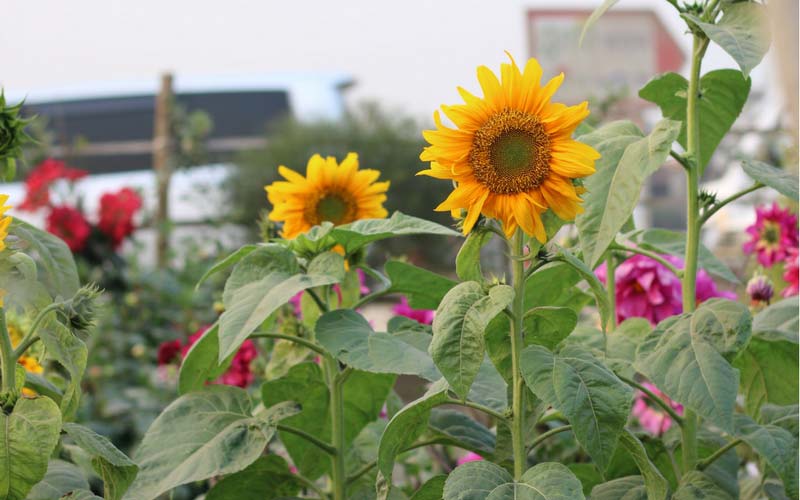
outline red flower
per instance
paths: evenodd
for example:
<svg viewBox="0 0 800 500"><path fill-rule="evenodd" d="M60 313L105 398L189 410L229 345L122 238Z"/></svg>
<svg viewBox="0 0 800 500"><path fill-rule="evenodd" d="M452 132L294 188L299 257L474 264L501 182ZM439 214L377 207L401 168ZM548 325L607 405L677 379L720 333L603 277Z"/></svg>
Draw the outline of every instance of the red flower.
<svg viewBox="0 0 800 500"><path fill-rule="evenodd" d="M133 219L136 213L142 206L142 201L137 192L129 188L123 188L115 193L107 193L103 194L100 200L98 228L110 238L115 249L118 248L122 241L134 231L135 227L133 223Z"/></svg>
<svg viewBox="0 0 800 500"><path fill-rule="evenodd" d="M180 355L181 351L181 343L179 339L175 339L175 340L162 343L158 348L157 361L159 366L165 365L170 363Z"/></svg>
<svg viewBox="0 0 800 500"><path fill-rule="evenodd" d="M33 211L43 207L50 206L50 199L49 190L52 183L59 179L63 179L73 182L78 180L86 176L88 172L84 170L68 167L64 162L53 159L46 159L41 163L31 172L26 180L26 197L19 207L20 210Z"/></svg>
<svg viewBox="0 0 800 500"><path fill-rule="evenodd" d="M787 287L783 290L782 295L784 297L788 297L798 295L800 288L800 267L798 264L798 257L800 253L797 248L790 248L787 252L788 256L785 265L783 277L787 284Z"/></svg>
<svg viewBox="0 0 800 500"><path fill-rule="evenodd" d="M46 220L46 230L64 240L72 252L78 252L83 249L91 232L91 227L80 211L73 207L63 206L53 207Z"/></svg>

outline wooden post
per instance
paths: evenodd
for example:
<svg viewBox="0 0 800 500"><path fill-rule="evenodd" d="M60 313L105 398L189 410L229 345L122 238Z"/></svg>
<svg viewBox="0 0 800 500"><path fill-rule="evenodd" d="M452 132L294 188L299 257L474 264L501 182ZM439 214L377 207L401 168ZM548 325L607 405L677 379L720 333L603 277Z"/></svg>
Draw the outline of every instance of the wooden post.
<svg viewBox="0 0 800 500"><path fill-rule="evenodd" d="M154 117L153 166L156 175L157 207L155 222L157 232L156 245L156 263L159 268L165 268L168 264L171 223L169 216L169 190L172 171L172 157L174 145L172 134L173 76L169 73L164 73L161 77L160 90L156 97Z"/></svg>

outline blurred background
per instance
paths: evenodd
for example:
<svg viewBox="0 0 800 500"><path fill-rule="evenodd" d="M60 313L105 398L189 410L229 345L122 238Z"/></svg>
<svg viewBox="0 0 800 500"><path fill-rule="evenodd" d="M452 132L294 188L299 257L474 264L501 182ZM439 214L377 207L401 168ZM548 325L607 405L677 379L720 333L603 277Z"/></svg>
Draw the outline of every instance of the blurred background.
<svg viewBox="0 0 800 500"><path fill-rule="evenodd" d="M555 98L570 104L590 100L591 124L629 117L647 131L661 114L636 93L655 74L672 71L686 74L690 39L667 1L623 0L600 20L578 47L583 22L600 1L514 0L495 2L468 0L381 2L362 0L331 2L99 0L32 2L3 2L0 35L0 86L11 104L25 99L24 115L38 117L28 131L38 141L27 149L15 181L2 187L17 208L43 178L29 175L47 159L63 162L59 181L48 184L53 205L76 207L85 224L37 205L11 213L53 229L66 239L84 235L73 249L83 257L83 273L105 286L116 314L106 314L92 351L85 417L122 447L135 442L171 394L147 389L164 381L154 369L159 343L186 336L214 319L219 286L193 291L197 279L216 258L267 231L262 216L269 207L262 187L275 179L278 164L304 171L307 159L316 152L343 158L349 150L359 153L362 168L376 168L392 183L387 208L450 224L449 215L432 212L450 189L449 184L416 178L423 141L420 131L432 125L432 113L440 104L458 102L457 85L477 93L476 67L485 64L496 71L510 52L521 65L528 57L538 57L547 78L564 71L567 80ZM706 170L703 186L723 198L752 184L737 165L744 156L797 170L798 4L795 0L770 1L773 44L763 63L753 71L750 100ZM741 249L745 228L754 221L753 205L773 200L766 189L728 206L709 223L704 242L742 278L750 271ZM681 230L685 220L684 177L678 164L667 164L649 180L636 215L637 225ZM459 244L454 240L444 250L417 238L376 247L369 258L377 263L392 255L447 274ZM94 228L114 199L136 222L108 244L96 243ZM737 67L726 54L712 43L703 70ZM118 195L124 187L138 194L139 204ZM83 170L65 176L63 167Z"/></svg>

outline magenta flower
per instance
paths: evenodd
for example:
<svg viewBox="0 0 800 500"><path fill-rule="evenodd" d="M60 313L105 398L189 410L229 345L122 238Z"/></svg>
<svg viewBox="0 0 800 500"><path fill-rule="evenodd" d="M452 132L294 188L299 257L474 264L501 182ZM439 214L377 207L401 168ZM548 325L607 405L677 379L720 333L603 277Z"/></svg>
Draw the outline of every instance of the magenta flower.
<svg viewBox="0 0 800 500"><path fill-rule="evenodd" d="M761 206L756 208L756 222L745 230L752 238L743 245L743 251L749 254L756 253L759 263L765 267L770 267L777 262L786 260L790 249L798 247L798 218L788 209L781 209L776 202L769 208Z"/></svg>
<svg viewBox="0 0 800 500"><path fill-rule="evenodd" d="M457 465L462 465L469 462L480 461L485 460L481 456L473 452L470 452L465 455L461 457L457 460Z"/></svg>
<svg viewBox="0 0 800 500"><path fill-rule="evenodd" d="M616 286L616 314L619 322L632 317L643 317L654 325L668 317L682 312L681 282L673 273L658 261L642 255L635 255L619 265L615 270ZM696 301L700 303L714 297L736 299L735 293L719 290L711 277L704 270L698 270L696 286ZM679 269L683 267L683 262L680 258L668 255L661 256ZM606 266L604 262L595 272L603 283L607 283Z"/></svg>
<svg viewBox="0 0 800 500"><path fill-rule="evenodd" d="M636 417L642 427L649 432L654 435L660 436L672 426L672 418L658 406L649 399L644 393L637 391L636 398L632 410L632 415ZM641 384L655 395L670 405L678 415L683 415L683 406L673 401L652 384L645 382Z"/></svg>
<svg viewBox="0 0 800 500"><path fill-rule="evenodd" d="M432 324L434 316L434 311L426 309L414 309L410 307L406 297L402 296L399 303L394 306L392 311L397 315L407 317L416 321L422 324Z"/></svg>
<svg viewBox="0 0 800 500"><path fill-rule="evenodd" d="M782 292L782 297L788 297L798 295L800 287L800 268L798 264L798 257L800 254L797 247L788 249L788 256L785 265L783 277L787 284L787 287Z"/></svg>

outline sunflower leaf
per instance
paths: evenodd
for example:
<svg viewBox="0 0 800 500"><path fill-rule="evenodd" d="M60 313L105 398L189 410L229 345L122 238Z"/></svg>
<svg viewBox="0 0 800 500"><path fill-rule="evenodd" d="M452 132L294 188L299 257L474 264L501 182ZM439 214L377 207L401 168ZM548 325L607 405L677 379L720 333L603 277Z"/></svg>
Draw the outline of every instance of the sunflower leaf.
<svg viewBox="0 0 800 500"><path fill-rule="evenodd" d="M336 242L343 246L347 254L351 254L371 242L398 236L427 234L434 235L460 237L461 234L451 229L433 222L403 214L399 212L394 212L391 217L383 219L364 219L336 227L331 230L330 234Z"/></svg>
<svg viewBox="0 0 800 500"><path fill-rule="evenodd" d="M800 191L798 187L798 176L784 169L775 167L759 161L753 160L745 160L742 164L744 170L752 179L772 188L793 200L797 200L800 195Z"/></svg>

